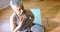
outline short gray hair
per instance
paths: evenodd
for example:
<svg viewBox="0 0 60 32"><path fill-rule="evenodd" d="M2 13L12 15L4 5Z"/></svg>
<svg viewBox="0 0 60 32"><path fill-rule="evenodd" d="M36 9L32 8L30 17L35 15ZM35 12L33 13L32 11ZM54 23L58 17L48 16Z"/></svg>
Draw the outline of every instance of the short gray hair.
<svg viewBox="0 0 60 32"><path fill-rule="evenodd" d="M10 5L13 6L21 6L23 4L22 0L10 0Z"/></svg>

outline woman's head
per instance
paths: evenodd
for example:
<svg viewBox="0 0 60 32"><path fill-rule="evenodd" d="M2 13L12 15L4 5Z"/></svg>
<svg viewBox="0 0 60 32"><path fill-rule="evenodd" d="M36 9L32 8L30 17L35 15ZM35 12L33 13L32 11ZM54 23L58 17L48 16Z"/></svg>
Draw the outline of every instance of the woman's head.
<svg viewBox="0 0 60 32"><path fill-rule="evenodd" d="M10 2L10 6L11 6L13 10L19 14L23 12L23 8L24 9L22 0L11 0Z"/></svg>

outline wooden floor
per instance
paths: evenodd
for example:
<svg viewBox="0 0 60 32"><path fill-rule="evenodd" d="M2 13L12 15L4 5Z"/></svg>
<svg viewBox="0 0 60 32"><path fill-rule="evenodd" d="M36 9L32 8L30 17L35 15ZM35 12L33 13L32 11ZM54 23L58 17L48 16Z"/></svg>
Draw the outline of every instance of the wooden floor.
<svg viewBox="0 0 60 32"><path fill-rule="evenodd" d="M60 32L60 2L58 1L39 1L41 2L37 1L26 1L24 2L24 6L26 9L33 8L40 8L41 12L42 20L43 26L45 26L46 30L46 32ZM13 12L13 11L10 6L0 11L0 32L10 32L9 22L9 18Z"/></svg>

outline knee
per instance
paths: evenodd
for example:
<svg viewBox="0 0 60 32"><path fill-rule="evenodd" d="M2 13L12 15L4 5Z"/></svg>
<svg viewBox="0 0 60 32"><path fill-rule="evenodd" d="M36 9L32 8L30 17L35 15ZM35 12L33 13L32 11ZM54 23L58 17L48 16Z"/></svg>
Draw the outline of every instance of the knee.
<svg viewBox="0 0 60 32"><path fill-rule="evenodd" d="M31 27L33 29L41 29L43 27L40 25L36 24Z"/></svg>
<svg viewBox="0 0 60 32"><path fill-rule="evenodd" d="M44 30L43 26L36 24L37 25L33 25L31 28L32 31L37 32L41 32L39 31L44 32Z"/></svg>

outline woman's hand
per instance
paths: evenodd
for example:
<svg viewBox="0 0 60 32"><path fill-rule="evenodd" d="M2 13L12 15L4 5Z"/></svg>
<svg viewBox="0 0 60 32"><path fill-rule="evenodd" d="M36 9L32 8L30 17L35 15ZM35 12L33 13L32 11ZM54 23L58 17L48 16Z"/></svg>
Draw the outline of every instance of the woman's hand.
<svg viewBox="0 0 60 32"><path fill-rule="evenodd" d="M24 15L20 18L20 21L25 22L27 21L27 17L28 16Z"/></svg>

